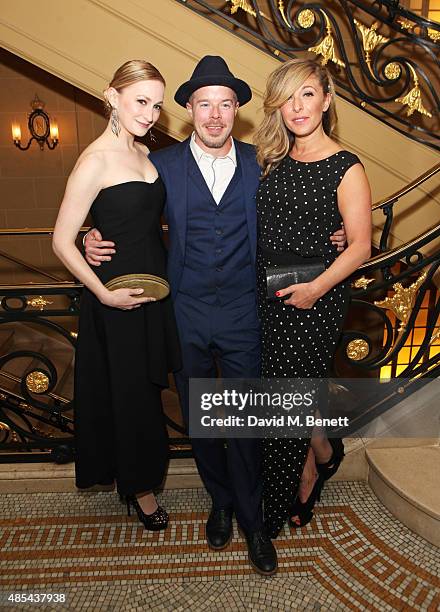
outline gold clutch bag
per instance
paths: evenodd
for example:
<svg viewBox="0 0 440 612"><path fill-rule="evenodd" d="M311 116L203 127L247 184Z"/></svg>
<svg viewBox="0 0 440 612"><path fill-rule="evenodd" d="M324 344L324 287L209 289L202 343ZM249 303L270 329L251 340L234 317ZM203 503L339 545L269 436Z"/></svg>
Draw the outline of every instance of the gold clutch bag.
<svg viewBox="0 0 440 612"><path fill-rule="evenodd" d="M111 291L122 288L143 288L145 297L153 297L157 300L160 300L168 296L170 290L169 283L164 279L160 277L148 274L128 274L113 278L105 284L105 287Z"/></svg>

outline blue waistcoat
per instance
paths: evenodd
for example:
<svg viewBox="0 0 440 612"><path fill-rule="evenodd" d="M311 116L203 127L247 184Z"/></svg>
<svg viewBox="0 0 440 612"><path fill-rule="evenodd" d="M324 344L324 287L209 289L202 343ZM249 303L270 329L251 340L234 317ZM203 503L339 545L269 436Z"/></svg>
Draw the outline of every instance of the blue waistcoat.
<svg viewBox="0 0 440 612"><path fill-rule="evenodd" d="M215 202L192 155L189 161L190 178L188 185L187 231L185 261L179 291L209 304L226 304L255 289L255 269L252 263L239 161L235 172L219 204Z"/></svg>

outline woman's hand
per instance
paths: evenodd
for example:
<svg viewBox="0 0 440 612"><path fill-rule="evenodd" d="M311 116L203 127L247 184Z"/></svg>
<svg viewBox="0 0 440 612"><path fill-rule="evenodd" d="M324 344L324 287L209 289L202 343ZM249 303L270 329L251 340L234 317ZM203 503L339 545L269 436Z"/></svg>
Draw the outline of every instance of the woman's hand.
<svg viewBox="0 0 440 612"><path fill-rule="evenodd" d="M284 300L284 304L294 306L300 309L310 309L321 296L321 295L313 281L312 282L295 284L280 290L276 292L276 296L278 297L291 296L286 300Z"/></svg>
<svg viewBox="0 0 440 612"><path fill-rule="evenodd" d="M139 307L145 303L156 301L156 298L152 297L137 297L144 293L142 288L123 288L112 291L107 290L99 300L105 305L124 310L131 310Z"/></svg>

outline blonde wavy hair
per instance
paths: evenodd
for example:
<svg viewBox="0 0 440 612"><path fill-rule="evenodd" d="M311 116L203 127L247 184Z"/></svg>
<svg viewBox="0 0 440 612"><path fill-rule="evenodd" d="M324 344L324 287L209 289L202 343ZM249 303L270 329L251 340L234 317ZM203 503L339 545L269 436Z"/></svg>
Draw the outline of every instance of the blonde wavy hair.
<svg viewBox="0 0 440 612"><path fill-rule="evenodd" d="M104 104L107 116L109 115L112 109L110 102L108 101L106 93L108 88L112 87L120 93L122 89L136 82L144 80L157 80L166 85L164 77L156 67L146 60L129 60L119 67L115 72L108 86L104 92Z"/></svg>
<svg viewBox="0 0 440 612"><path fill-rule="evenodd" d="M254 141L257 152L257 161L262 169L262 179L266 178L279 164L292 148L294 141L294 136L285 126L280 109L292 94L299 89L310 76L315 75L321 84L324 94L330 93L334 94L334 85L328 70L319 63L313 60L294 59L285 62L269 75L263 102L264 118L254 137ZM325 133L330 136L337 122L337 118L334 95L332 95L329 108L323 113L322 124Z"/></svg>

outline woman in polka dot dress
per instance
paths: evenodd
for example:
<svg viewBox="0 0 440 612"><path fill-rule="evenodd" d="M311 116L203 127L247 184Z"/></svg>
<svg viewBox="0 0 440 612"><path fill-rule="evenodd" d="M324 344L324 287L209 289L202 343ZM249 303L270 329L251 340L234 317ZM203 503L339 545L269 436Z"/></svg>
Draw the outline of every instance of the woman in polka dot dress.
<svg viewBox="0 0 440 612"><path fill-rule="evenodd" d="M326 69L314 61L292 60L284 63L269 76L264 102L265 117L256 135L257 158L262 168L262 179L257 196L259 235L257 263L259 306L262 329L262 374L264 378L320 378L327 377L342 326L348 300L348 284L346 280L370 255L371 239L371 199L369 185L362 166L357 156L343 149L329 137L336 121L332 81ZM271 537L276 537L288 517L297 512L301 525L301 511L312 507L319 490L319 475L325 466L332 474L333 449L324 433L314 436L310 445L310 432L305 431L305 438L268 438L263 441L264 508L266 527ZM289 286L277 292L276 300L268 301L266 295L266 270L268 266L323 261L326 270L313 281ZM349 246L339 255L329 238L343 220Z"/></svg>

